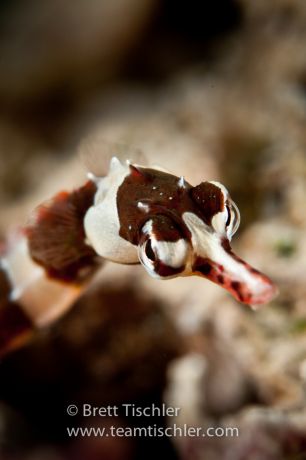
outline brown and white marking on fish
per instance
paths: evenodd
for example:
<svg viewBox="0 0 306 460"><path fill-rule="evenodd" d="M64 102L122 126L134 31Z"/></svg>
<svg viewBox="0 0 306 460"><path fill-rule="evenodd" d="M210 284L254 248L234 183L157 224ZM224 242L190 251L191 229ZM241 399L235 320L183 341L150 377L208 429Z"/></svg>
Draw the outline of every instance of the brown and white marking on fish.
<svg viewBox="0 0 306 460"><path fill-rule="evenodd" d="M270 279L249 265L234 254L229 243L239 225L239 211L225 187L217 182L204 182L194 187L183 178L175 176L158 167L148 168L128 161L124 162L115 157L111 159L109 173L104 178L89 172L89 182L74 191L59 193L36 209L27 225L13 244L8 245L0 260L0 355L13 348L37 327L41 327L51 323L69 309L84 290L93 275L104 259L124 264L141 263L151 276L161 279L194 275L202 276L218 284L229 291L238 301L253 305L269 302L276 293L276 289Z"/></svg>
<svg viewBox="0 0 306 460"><path fill-rule="evenodd" d="M113 160L110 174L100 182L94 204L85 215L85 229L88 240L99 255L120 263L134 263L139 260L151 276L162 279L184 276L196 275L203 276L225 288L239 301L249 304L258 304L267 302L275 295L276 290L270 279L253 268L234 254L230 246L230 241L239 226L240 217L238 208L231 198L226 188L218 182L204 182L193 188L183 177L179 178L162 170L149 168L129 163L125 164Z"/></svg>
<svg viewBox="0 0 306 460"><path fill-rule="evenodd" d="M89 279L97 268L96 253L90 246L86 245L83 223L84 215L92 203L96 188L92 182L87 182L83 187L71 192L60 192L51 199L39 206L32 214L27 226L11 235L2 251L0 261L0 356L22 344L33 332L35 328L45 326L53 322L67 311L84 290Z"/></svg>

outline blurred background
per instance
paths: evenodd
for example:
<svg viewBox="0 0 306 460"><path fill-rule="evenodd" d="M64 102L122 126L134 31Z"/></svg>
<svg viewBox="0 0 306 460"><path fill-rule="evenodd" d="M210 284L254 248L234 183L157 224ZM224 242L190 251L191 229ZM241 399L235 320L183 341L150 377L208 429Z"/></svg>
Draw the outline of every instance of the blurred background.
<svg viewBox="0 0 306 460"><path fill-rule="evenodd" d="M0 9L0 233L2 237L24 222L31 208L57 191L82 184L86 175L77 155L80 142L88 136L140 146L149 163L159 164L197 184L203 180L220 180L228 187L241 212L242 224L232 244L240 255L273 278L281 292L272 303L255 312L238 303L218 287L202 279L190 278L162 282L149 278L141 267L106 264L88 293L54 326L39 332L30 344L0 362L0 460L104 460L155 459L158 454L170 460L297 460L306 459L306 23L306 3L299 0L217 0L181 2L170 0L1 0ZM175 421L177 425L239 427L239 438L67 438L66 426L171 426ZM143 407L164 403L181 409L177 418L92 417L67 417L67 404L118 405L129 402Z"/></svg>

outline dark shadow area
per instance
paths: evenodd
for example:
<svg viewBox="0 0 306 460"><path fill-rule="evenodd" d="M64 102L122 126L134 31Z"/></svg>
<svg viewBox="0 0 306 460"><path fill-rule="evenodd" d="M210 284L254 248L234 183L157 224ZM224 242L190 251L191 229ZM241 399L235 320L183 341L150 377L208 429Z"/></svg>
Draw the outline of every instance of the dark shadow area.
<svg viewBox="0 0 306 460"><path fill-rule="evenodd" d="M100 427L112 425L126 427L144 427L149 426L165 427L165 419L161 417L136 417L122 409L122 404L133 404L137 407L162 406L162 396L166 381L166 368L172 359L182 353L180 337L164 314L158 301L140 296L134 289L127 286L113 288L100 287L79 301L71 312L67 315L52 329L37 334L30 345L3 360L0 365L1 380L0 397L4 409L6 431L6 446L0 446L0 457L7 454L7 458L24 458L25 452L32 453L38 446L51 444L68 459L85 458L74 453L80 449L83 454L89 440L79 438L75 441L67 436L67 426ZM114 452L103 458L119 459L138 458L154 458L160 448L170 460L177 458L169 438L164 437L155 441L154 437L134 437L128 440L122 452L116 453L116 443L121 438L112 438L110 447L108 437L99 438L98 447L90 447L86 460L98 458L114 445ZM81 408L84 403L97 407L118 406L118 417L79 416L69 417L66 412L69 404L74 404ZM135 356L135 345L139 350Z"/></svg>

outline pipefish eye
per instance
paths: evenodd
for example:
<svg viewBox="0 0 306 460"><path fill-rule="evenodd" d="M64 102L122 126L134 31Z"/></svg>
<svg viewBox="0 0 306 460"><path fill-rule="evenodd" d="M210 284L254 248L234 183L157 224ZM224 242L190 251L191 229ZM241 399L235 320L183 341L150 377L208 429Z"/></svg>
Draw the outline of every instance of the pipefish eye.
<svg viewBox="0 0 306 460"><path fill-rule="evenodd" d="M190 245L180 232L172 223L166 227L165 223L170 224L164 217L155 217L147 222L142 229L142 234L138 248L138 255L141 263L151 276L159 278L166 278L173 277L184 271L190 250Z"/></svg>
<svg viewBox="0 0 306 460"><path fill-rule="evenodd" d="M230 198L227 205L226 206L228 218L227 216L226 229L226 231L229 238L230 239L231 239L238 229L240 224L240 213L238 208L236 204Z"/></svg>
<svg viewBox="0 0 306 460"><path fill-rule="evenodd" d="M227 219L225 225L226 227L230 227L229 226L231 222L231 211L228 204L226 205L227 215Z"/></svg>
<svg viewBox="0 0 306 460"><path fill-rule="evenodd" d="M144 249L145 257L151 261L153 262L155 261L157 257L155 252L154 251L152 247L152 242L150 237L145 243L144 245Z"/></svg>
<svg viewBox="0 0 306 460"><path fill-rule="evenodd" d="M230 240L238 228L240 221L240 214L238 208L231 198L228 191L224 185L215 181L211 181L209 182L205 182L194 188L193 197L196 202L200 206L207 224L211 226L216 233L225 236Z"/></svg>
<svg viewBox="0 0 306 460"><path fill-rule="evenodd" d="M239 226L240 222L240 214L238 209L235 203L227 196L225 203L226 203L223 210L218 212L212 217L211 224L213 228L218 234L225 235L230 239L236 232Z"/></svg>

